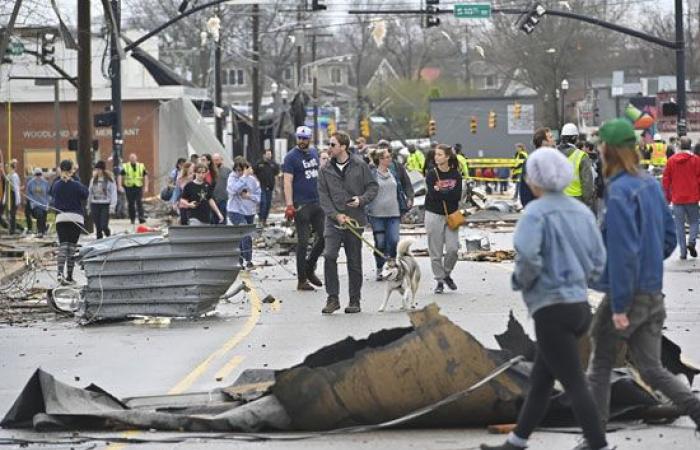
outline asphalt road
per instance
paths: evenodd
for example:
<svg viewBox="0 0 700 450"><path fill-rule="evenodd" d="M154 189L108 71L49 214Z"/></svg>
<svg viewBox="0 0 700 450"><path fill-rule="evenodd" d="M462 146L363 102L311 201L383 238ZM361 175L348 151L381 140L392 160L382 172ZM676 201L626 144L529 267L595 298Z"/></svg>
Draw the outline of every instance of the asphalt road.
<svg viewBox="0 0 700 450"><path fill-rule="evenodd" d="M229 384L246 368L284 368L301 362L306 354L350 335L360 338L380 329L409 325L407 315L397 310L401 301L395 296L387 313L376 312L385 293L383 283L374 281L373 263L369 250L364 250L364 276L362 314L346 315L340 311L331 316L322 316L320 311L325 301L325 292L295 292L294 258L273 258L263 252L255 252L254 261L275 264L269 267L260 267L241 276L254 287L250 293L237 295L231 304L221 304L214 315L196 320L173 320L169 324L153 325L130 322L82 327L67 319L21 327L0 327L0 414L4 414L34 370L41 367L67 382L80 386L94 383L119 397L205 391ZM418 298L419 307L435 302L448 317L490 347L497 347L493 335L504 331L511 308L529 332L532 324L518 295L510 290L511 263L459 262L454 274L459 290L441 295L434 295L428 258L419 258L423 276ZM368 449L381 447L435 449L476 448L480 442L498 443L503 437L490 435L483 429L468 430L429 430L399 431L319 438L308 441L246 443L211 440L189 441L181 444L115 445L100 448L257 448L266 449L349 448ZM681 346L687 359L700 361L700 263L694 260L682 262L674 255L666 264L667 335ZM669 426L646 427L611 433L609 439L619 449L647 448L686 449L700 448L700 439L694 437L690 420L682 419ZM569 448L576 444L577 435L537 432L530 443L532 449ZM511 234L489 234L496 247L510 247ZM347 303L347 275L341 262L341 305ZM424 236L412 236L416 241L414 248L426 248ZM278 299L274 304L262 304L260 300L269 294ZM0 437L28 435L0 429ZM41 448L88 448L92 446L64 446L46 445ZM168 433L148 433L149 437L168 436ZM600 298L592 294L592 302Z"/></svg>

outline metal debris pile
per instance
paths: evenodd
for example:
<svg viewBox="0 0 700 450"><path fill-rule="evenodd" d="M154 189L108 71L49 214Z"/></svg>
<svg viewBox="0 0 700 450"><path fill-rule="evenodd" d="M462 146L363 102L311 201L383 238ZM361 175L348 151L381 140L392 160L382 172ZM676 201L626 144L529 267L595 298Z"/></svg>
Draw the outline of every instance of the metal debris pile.
<svg viewBox="0 0 700 450"><path fill-rule="evenodd" d="M136 316L196 317L214 309L222 296L235 281L241 268L239 244L242 238L254 231L254 226L203 225L199 226L170 226L166 234L148 233L133 235L119 235L97 241L81 248L81 262L87 277L87 285L81 289L76 315L85 321L113 320Z"/></svg>

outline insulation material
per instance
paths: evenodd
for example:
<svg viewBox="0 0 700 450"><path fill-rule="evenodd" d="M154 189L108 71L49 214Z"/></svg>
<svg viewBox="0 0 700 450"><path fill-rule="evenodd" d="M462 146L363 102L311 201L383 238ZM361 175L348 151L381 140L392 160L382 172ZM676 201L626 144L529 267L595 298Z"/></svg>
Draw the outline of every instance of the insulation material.
<svg viewBox="0 0 700 450"><path fill-rule="evenodd" d="M493 371L503 361L484 347L471 335L440 314L437 306L433 304L420 311L409 313L414 328L386 330L370 335L368 339L360 341L349 338L312 354L300 365L278 373L272 391L292 417L294 428L306 430L321 430L384 422L437 402L472 385ZM470 396L421 418L412 425L427 426L467 426L512 421L517 415L516 400L522 396L525 388L524 380L507 372Z"/></svg>

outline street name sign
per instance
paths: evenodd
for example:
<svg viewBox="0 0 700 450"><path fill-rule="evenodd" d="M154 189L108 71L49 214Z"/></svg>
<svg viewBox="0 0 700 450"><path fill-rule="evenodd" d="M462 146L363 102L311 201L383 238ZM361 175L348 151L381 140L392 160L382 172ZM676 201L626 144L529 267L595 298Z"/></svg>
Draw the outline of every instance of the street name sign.
<svg viewBox="0 0 700 450"><path fill-rule="evenodd" d="M482 19L491 17L491 3L470 3L468 4L455 4L453 11L455 17L462 19Z"/></svg>

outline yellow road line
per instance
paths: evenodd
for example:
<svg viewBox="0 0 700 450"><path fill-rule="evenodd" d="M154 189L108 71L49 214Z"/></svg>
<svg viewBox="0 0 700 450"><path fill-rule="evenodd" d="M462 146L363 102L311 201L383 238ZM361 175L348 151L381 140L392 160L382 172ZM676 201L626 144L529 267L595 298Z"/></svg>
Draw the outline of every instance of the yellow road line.
<svg viewBox="0 0 700 450"><path fill-rule="evenodd" d="M251 313L242 329L222 346L207 357L191 372L171 389L167 394L179 394L184 392L191 387L194 382L198 379L206 372L213 361L223 356L242 341L246 337L250 334L260 318L261 312L261 301L255 288L247 273L242 272L241 276L251 289L249 293L251 298Z"/></svg>
<svg viewBox="0 0 700 450"><path fill-rule="evenodd" d="M223 366L220 370L216 372L215 377L216 380L222 380L226 378L245 358L244 356L237 355L232 357L227 364Z"/></svg>
<svg viewBox="0 0 700 450"><path fill-rule="evenodd" d="M212 353L184 378L177 383L167 394L173 395L182 393L191 387L208 369L212 362L222 357L237 345L250 334L259 320L261 313L261 300L248 274L242 271L240 275L250 288L251 307L249 316L242 329L226 342L218 349ZM129 443L119 443L107 447L111 450L121 450L127 447ZM139 430L133 430L122 433L122 437L127 438L132 437L142 432ZM235 357L225 366L218 372L222 372L231 365L230 369L227 374L231 372L240 361L233 365L232 364L237 357Z"/></svg>

